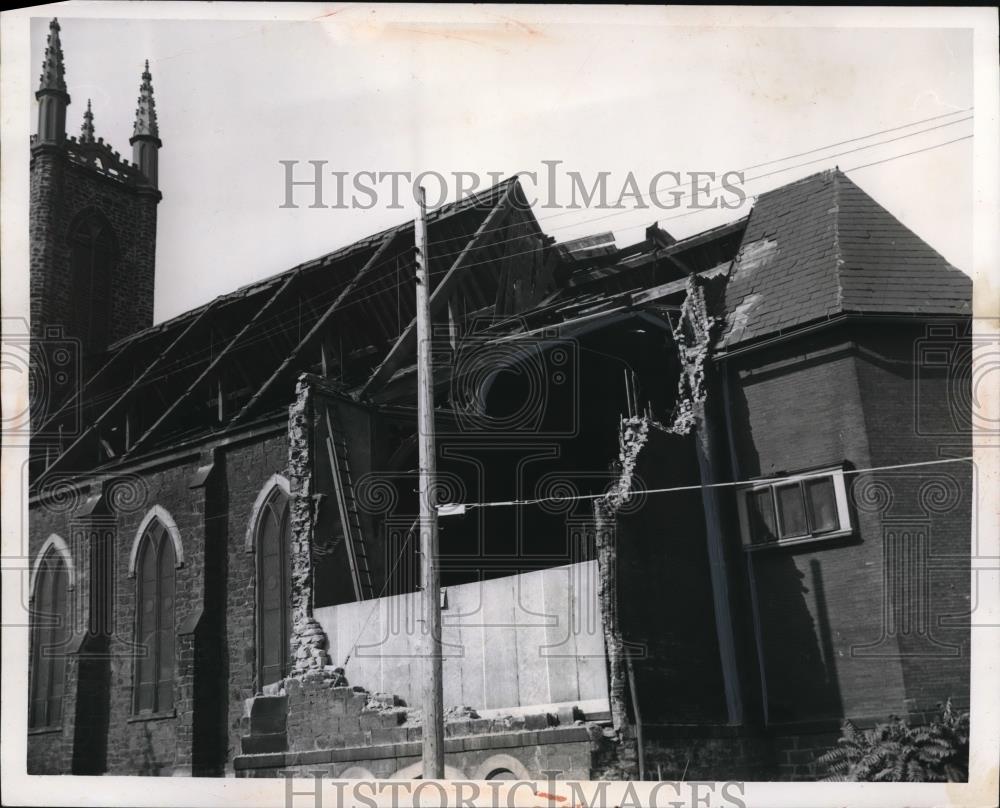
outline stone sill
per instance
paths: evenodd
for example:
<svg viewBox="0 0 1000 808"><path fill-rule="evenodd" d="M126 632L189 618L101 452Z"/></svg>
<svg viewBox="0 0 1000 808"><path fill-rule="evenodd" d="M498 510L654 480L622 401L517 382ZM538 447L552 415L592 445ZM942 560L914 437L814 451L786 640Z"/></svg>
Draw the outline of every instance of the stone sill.
<svg viewBox="0 0 1000 808"><path fill-rule="evenodd" d="M50 726L30 728L28 730L28 735L31 736L61 733L63 729L62 725Z"/></svg>
<svg viewBox="0 0 1000 808"><path fill-rule="evenodd" d="M807 536L783 539L763 543L743 545L746 552L758 552L809 544L834 541L854 536L854 530L842 530L840 531Z"/></svg>
<svg viewBox="0 0 1000 808"><path fill-rule="evenodd" d="M235 772L258 768L288 767L293 766L420 756L421 752L421 741L304 751L293 751L252 755L238 755L233 762ZM542 744L590 743L590 734L586 726L573 725L564 727L551 727L543 730L523 731L498 734L445 738L445 753L538 746Z"/></svg>
<svg viewBox="0 0 1000 808"><path fill-rule="evenodd" d="M127 723L131 723L172 719L176 718L176 710L172 709L168 711L153 713L145 713L133 714L127 718Z"/></svg>

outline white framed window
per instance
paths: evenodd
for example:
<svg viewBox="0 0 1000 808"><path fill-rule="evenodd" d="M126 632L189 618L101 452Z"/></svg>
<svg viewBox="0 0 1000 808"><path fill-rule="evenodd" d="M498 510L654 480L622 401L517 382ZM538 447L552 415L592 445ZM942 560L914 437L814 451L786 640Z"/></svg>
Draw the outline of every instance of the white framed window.
<svg viewBox="0 0 1000 808"><path fill-rule="evenodd" d="M801 473L772 480L755 482L737 492L741 529L744 548L750 550L808 542L846 536L853 532L843 470L837 467Z"/></svg>

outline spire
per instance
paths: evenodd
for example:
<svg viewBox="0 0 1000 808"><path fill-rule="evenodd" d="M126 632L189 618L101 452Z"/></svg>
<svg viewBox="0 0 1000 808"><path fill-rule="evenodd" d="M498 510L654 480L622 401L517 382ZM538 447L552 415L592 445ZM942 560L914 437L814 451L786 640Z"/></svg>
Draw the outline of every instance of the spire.
<svg viewBox="0 0 1000 808"><path fill-rule="evenodd" d="M149 62L147 58L142 76L134 126L133 139L145 136L158 139L158 125L153 92L152 79L149 69Z"/></svg>
<svg viewBox="0 0 1000 808"><path fill-rule="evenodd" d="M133 134L130 140L133 150L133 163L137 166L153 188L158 187L158 151L162 144L159 138L158 123L153 94L152 79L149 69L149 63L147 59L141 82Z"/></svg>
<svg viewBox="0 0 1000 808"><path fill-rule="evenodd" d="M61 42L59 37L60 27L57 18L53 18L50 24L38 93L49 91L66 94L67 88L64 76L65 72Z"/></svg>
<svg viewBox="0 0 1000 808"><path fill-rule="evenodd" d="M34 93L38 103L38 128L33 147L48 147L61 145L65 141L66 109L71 100L66 87L62 48L59 35L60 27L57 19L53 18L49 27L49 32L38 90Z"/></svg>
<svg viewBox="0 0 1000 808"><path fill-rule="evenodd" d="M95 142L94 132L93 117L91 106L91 99L87 100L87 108L84 114L84 120L81 128L80 143L91 143Z"/></svg>

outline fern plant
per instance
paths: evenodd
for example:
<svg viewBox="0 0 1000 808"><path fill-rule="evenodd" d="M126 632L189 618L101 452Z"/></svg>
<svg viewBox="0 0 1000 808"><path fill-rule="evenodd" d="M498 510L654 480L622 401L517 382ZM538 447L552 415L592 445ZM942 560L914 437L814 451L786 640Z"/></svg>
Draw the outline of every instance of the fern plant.
<svg viewBox="0 0 1000 808"><path fill-rule="evenodd" d="M847 719L842 726L842 737L838 739L837 746L818 758L817 762L829 772L828 781L901 782L966 782L968 776L969 713L954 711L949 698L941 708L940 716L927 725L911 727L896 715L868 730L861 730Z"/></svg>

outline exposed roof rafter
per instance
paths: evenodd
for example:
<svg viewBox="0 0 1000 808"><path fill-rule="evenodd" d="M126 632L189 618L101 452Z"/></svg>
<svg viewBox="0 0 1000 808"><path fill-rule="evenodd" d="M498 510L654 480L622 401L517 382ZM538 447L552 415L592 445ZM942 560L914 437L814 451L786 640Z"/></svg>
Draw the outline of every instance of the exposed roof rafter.
<svg viewBox="0 0 1000 808"><path fill-rule="evenodd" d="M430 296L431 315L441 311L463 277L462 271L472 255L489 240L483 237L488 232L497 232L501 221L505 219L510 209L513 190L517 184L510 183L494 207L481 223L446 273L433 289ZM361 398L369 396L390 379L397 370L416 353L416 322L415 317L400 335L384 359L374 371L360 391Z"/></svg>
<svg viewBox="0 0 1000 808"><path fill-rule="evenodd" d="M51 466L46 469L47 474L66 464L67 460L85 441L98 434L101 427L111 416L120 412L122 407L129 401L133 393L157 371L191 332L214 313L216 300L204 308L199 316L191 320L187 326L177 336L146 368L125 390L121 395L116 398L80 436L57 457Z"/></svg>
<svg viewBox="0 0 1000 808"><path fill-rule="evenodd" d="M276 304L298 280L301 276L301 270L296 270L288 276L283 284L277 288L264 304L227 344L188 387L133 444L126 452L126 456L133 455L139 452L144 448L167 421L170 416L180 408L225 359L229 357L244 337Z"/></svg>
<svg viewBox="0 0 1000 808"><path fill-rule="evenodd" d="M281 379L293 376L298 366L297 361L304 351L318 340L331 318L341 307L344 302L375 267L379 266L400 235L400 231L393 231L384 237L383 241L360 270L356 274L319 318L311 329L299 342L275 371L240 411L229 422L230 427L242 422L253 412L263 398Z"/></svg>

